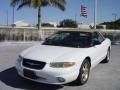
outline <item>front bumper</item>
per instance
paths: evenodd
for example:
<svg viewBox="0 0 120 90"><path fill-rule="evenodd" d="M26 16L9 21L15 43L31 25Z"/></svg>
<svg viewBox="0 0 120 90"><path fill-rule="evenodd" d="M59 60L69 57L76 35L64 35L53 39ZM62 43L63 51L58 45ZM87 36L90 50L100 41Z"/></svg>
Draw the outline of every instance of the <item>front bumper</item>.
<svg viewBox="0 0 120 90"><path fill-rule="evenodd" d="M42 70L38 70L27 68L23 66L21 65L23 64L16 63L16 68L19 75L27 79L37 82L51 84L63 84L71 82L77 79L79 73L79 69L74 68L76 67L66 68L56 68L48 67L50 66L46 64L46 65ZM30 78L25 76L24 74L24 70L27 70L32 72L36 75L35 76L39 77L36 79Z"/></svg>

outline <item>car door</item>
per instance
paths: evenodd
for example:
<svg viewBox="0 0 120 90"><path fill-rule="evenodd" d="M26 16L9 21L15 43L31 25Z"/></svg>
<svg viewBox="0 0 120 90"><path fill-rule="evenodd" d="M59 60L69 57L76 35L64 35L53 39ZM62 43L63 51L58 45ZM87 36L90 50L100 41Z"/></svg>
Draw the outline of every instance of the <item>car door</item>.
<svg viewBox="0 0 120 90"><path fill-rule="evenodd" d="M105 40L103 36L100 36L102 35L97 32L95 32L94 31L92 40L93 42L92 53L93 59L92 57L92 62L93 68L95 66L104 59L105 53L105 41L104 43ZM94 43L95 40L96 43Z"/></svg>

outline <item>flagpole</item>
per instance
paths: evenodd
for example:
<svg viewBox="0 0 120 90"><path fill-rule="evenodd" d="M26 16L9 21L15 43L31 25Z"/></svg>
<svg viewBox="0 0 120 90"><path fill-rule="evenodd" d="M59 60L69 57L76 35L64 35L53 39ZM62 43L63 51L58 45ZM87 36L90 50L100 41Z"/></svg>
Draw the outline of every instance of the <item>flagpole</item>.
<svg viewBox="0 0 120 90"><path fill-rule="evenodd" d="M96 27L97 17L97 0L94 0L94 28L96 31Z"/></svg>

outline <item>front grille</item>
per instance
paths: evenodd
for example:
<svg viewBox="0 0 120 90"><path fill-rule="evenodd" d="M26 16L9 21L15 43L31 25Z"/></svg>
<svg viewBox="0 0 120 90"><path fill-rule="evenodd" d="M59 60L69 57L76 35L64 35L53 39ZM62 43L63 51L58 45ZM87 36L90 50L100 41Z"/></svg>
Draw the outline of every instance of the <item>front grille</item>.
<svg viewBox="0 0 120 90"><path fill-rule="evenodd" d="M29 59L23 59L23 66L26 67L33 69L39 69L37 70L43 69L46 63L44 62L31 60Z"/></svg>
<svg viewBox="0 0 120 90"><path fill-rule="evenodd" d="M25 69L23 71L24 76L29 78L32 79L38 79L40 77L37 77L35 73L32 71Z"/></svg>

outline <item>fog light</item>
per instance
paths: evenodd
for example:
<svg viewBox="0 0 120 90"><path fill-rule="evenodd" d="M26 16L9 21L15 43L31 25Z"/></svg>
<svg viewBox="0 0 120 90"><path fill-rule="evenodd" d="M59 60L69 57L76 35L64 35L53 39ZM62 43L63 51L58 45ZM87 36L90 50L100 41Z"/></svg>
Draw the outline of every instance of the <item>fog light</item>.
<svg viewBox="0 0 120 90"><path fill-rule="evenodd" d="M61 77L58 77L58 81L61 82L65 82L65 79Z"/></svg>
<svg viewBox="0 0 120 90"><path fill-rule="evenodd" d="M18 73L20 73L21 72L20 68L16 68Z"/></svg>
<svg viewBox="0 0 120 90"><path fill-rule="evenodd" d="M20 71L18 68L17 70L18 74Z"/></svg>

